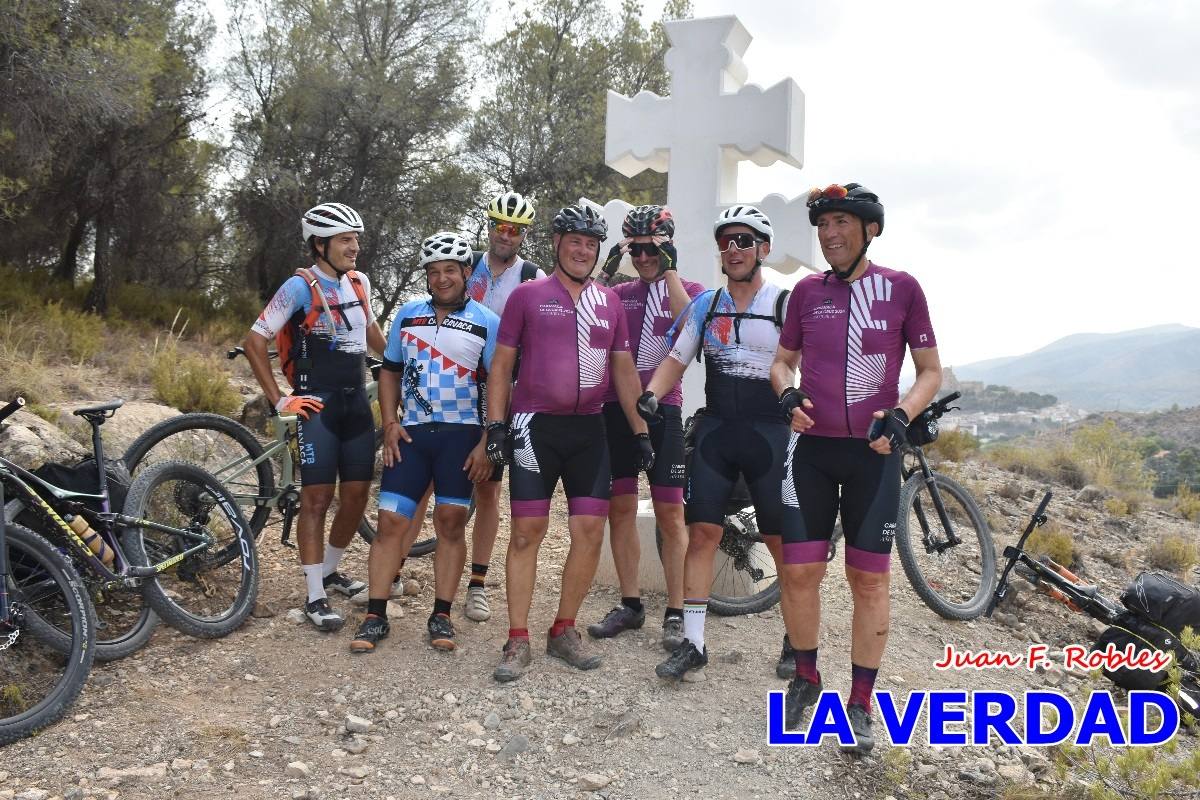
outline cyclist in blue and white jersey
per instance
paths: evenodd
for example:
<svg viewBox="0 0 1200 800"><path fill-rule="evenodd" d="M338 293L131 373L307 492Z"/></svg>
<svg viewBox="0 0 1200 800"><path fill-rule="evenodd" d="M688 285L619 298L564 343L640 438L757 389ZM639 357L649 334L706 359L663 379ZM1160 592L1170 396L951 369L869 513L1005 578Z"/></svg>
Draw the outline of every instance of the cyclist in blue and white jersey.
<svg viewBox="0 0 1200 800"><path fill-rule="evenodd" d="M323 299L324 310L311 332L301 333L306 354L303 365L296 367L297 386L292 394L284 396L273 374L267 347L288 324L295 331L313 308L313 288L299 275L292 276L279 289L243 341L246 356L267 399L279 413L298 416L301 485L297 533L299 555L307 586L306 616L320 631L340 630L345 620L328 603L326 590L335 590L351 597L366 588L364 584L337 571L343 552L354 536L365 509L374 468L375 429L365 386L367 349L382 353L385 340L368 302L359 299L371 297L368 276L354 271L364 227L360 214L342 203L323 203L307 211L302 218L302 234L314 260L310 273ZM324 542L325 519L339 478L339 506L329 531L328 547Z"/></svg>
<svg viewBox="0 0 1200 800"><path fill-rule="evenodd" d="M752 205L736 205L722 212L713 228L728 289L707 290L692 300L673 329L673 344L638 403L639 412L649 420L660 416L659 402L678 382L689 364L702 353L706 366L705 407L698 412L693 431L693 450L688 459L684 501L689 540L684 567L683 641L655 671L660 677L676 679L708 663L704 632L709 594L713 581L714 559L722 537L727 506L740 476L750 491L760 531L777 565L781 561L782 504L780 491L788 433L787 425L769 381L769 370L778 344L784 309L782 289L764 281L760 266L770 250L772 230L768 217ZM781 656L780 665L791 666L791 656Z"/></svg>
<svg viewBox="0 0 1200 800"><path fill-rule="evenodd" d="M480 385L493 359L500 318L465 295L465 284L471 269L471 245L457 233L439 232L422 243L420 266L425 269L431 298L408 303L399 309L389 334L379 385L380 412L384 431L383 456L384 468L380 488L378 534L371 547L367 615L350 645L353 652L369 652L390 632L385 612L391 584L419 526L409 524L431 481L435 499L434 524L439 539L435 560L435 603L427 625L431 645L449 651L456 647L450 611L466 560L465 527L473 487L492 473L481 428Z"/></svg>

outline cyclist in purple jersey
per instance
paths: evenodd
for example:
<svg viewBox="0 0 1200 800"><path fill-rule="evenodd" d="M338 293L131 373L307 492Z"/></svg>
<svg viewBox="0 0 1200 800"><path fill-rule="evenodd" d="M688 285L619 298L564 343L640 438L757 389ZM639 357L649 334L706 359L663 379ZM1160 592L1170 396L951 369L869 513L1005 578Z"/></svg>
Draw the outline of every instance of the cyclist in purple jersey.
<svg viewBox="0 0 1200 800"><path fill-rule="evenodd" d="M510 629L501 662L493 673L497 681L511 681L523 675L531 660L528 624L540 544L548 529L550 498L561 477L568 500L571 545L563 571L559 608L547 642L547 653L579 669L594 669L602 659L587 650L575 628L575 617L592 582L599 559L611 479L601 405L611 376L640 449L639 468L649 469L655 460L645 423L638 417L635 406L640 385L629 348L625 317L614 293L590 280L607 227L593 209L570 206L561 210L552 223L556 269L549 277L522 284L511 294L502 319L488 384L487 456L495 463L511 462L510 480L512 531L505 565ZM511 373L518 346L522 352L515 390ZM512 425L505 421L511 392Z"/></svg>
<svg viewBox="0 0 1200 800"><path fill-rule="evenodd" d="M884 210L876 195L857 183L812 190L808 202L810 221L816 228L823 255L831 267L823 276L807 276L795 285L771 373L772 385L790 418L792 434L782 488L784 501L782 603L790 638L795 647L796 673L785 699L785 724L794 727L819 696L823 684L816 663L820 616L820 585L826 571L826 556L835 520L840 511L845 540L845 573L853 595L851 691L846 706L857 743L849 750L863 755L872 749L871 694L887 641L890 612L890 554L899 511L901 456L899 449L909 421L930 403L941 385L941 367L924 294L913 276L877 265L865 258L870 243L883 232ZM897 382L907 346L916 368L916 383L901 399ZM797 366L801 372L799 389L794 385Z"/></svg>
<svg viewBox="0 0 1200 800"><path fill-rule="evenodd" d="M613 246L597 281L607 283L615 274L624 255L628 254L639 279L614 285L627 319L633 356L644 389L669 350L668 331L691 299L703 291L701 284L681 279L676 269L677 253L671 240L676 226L669 210L656 204L634 207L626 216L621 229L625 238ZM612 385L605 397L604 412L612 470L612 496L609 509L609 527L613 558L621 590L621 602L598 623L588 626L588 634L596 638L611 638L626 630L641 628L646 618L637 577L641 551L637 528L638 494L637 449ZM669 652L682 640L683 614L683 562L688 544L683 511L684 457L681 384L677 384L662 400L663 421L648 427L656 461L648 476L656 522L662 533L662 565L668 591L661 642Z"/></svg>

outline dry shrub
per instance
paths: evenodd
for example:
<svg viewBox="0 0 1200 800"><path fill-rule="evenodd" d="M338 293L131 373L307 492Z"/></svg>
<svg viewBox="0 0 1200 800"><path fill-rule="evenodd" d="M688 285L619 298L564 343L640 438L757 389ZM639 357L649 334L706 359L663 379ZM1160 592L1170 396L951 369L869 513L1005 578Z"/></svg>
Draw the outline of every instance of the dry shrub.
<svg viewBox="0 0 1200 800"><path fill-rule="evenodd" d="M1176 512L1186 519L1192 522L1200 522L1200 493L1192 492L1189 486L1181 483L1174 498L1174 507Z"/></svg>
<svg viewBox="0 0 1200 800"><path fill-rule="evenodd" d="M1166 534L1160 538L1158 542L1151 546L1147 553L1147 559L1152 566L1180 574L1186 574L1195 564L1200 563L1200 552L1193 538L1178 534Z"/></svg>
<svg viewBox="0 0 1200 800"><path fill-rule="evenodd" d="M241 407L241 398L231 386L220 362L214 358L182 353L172 341L156 353L151 371L151 382L158 400L184 412L206 412L230 415Z"/></svg>
<svg viewBox="0 0 1200 800"><path fill-rule="evenodd" d="M1031 534L1026 543L1026 549L1032 553L1043 554L1048 556L1056 562L1065 566L1071 565L1075 556L1073 540L1070 534L1061 528L1054 520L1050 520L1044 525L1038 528Z"/></svg>

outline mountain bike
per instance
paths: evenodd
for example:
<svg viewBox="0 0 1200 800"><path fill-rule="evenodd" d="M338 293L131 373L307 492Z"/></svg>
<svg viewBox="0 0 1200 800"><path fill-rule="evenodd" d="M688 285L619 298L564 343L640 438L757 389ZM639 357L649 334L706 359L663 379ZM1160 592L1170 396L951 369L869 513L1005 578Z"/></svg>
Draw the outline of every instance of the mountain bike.
<svg viewBox="0 0 1200 800"><path fill-rule="evenodd" d="M1173 651L1176 658L1175 663L1179 669L1178 684L1171 691L1181 708L1200 721L1200 652L1186 647L1175 633L1146 618L1143 614L1103 595L1096 585L1086 583L1065 567L1046 556L1033 557L1024 548L1031 533L1047 521L1046 511L1053 494L1047 490L1016 545L1006 546L1003 552L1006 563L984 614L989 617L1006 598L1010 589L1010 575L1014 573L1033 584L1038 591L1065 605L1076 613L1084 613L1110 627L1095 644L1098 650L1108 634L1114 631L1131 635L1125 641L1140 641L1140 646ZM1141 688L1160 688L1152 677L1149 683L1132 685ZM1119 675L1105 671L1107 676L1122 685ZM1149 631L1150 638L1140 635Z"/></svg>
<svg viewBox="0 0 1200 800"><path fill-rule="evenodd" d="M211 472L228 487L239 504L249 510L249 523L255 538L260 536L275 508L282 516L281 544L292 547L291 532L300 508L300 492L298 438L298 418L293 415L275 415L271 420L275 438L265 444L248 428L225 416L206 413L189 413L168 419L149 428L129 445L123 459L132 473L165 459L181 460L199 464ZM373 408L378 403L377 382L382 362L373 358L367 358L374 379L365 385ZM436 549L436 536L415 541L408 555L413 557L425 555ZM368 515L358 525L358 533L368 544L375 539L376 528ZM244 355L243 347L235 347L225 354L231 360ZM382 431L376 430L376 451L382 447ZM378 481L372 481L372 498L377 499ZM280 481L276 485L276 468Z"/></svg>
<svg viewBox="0 0 1200 800"><path fill-rule="evenodd" d="M95 654L96 616L81 580L68 559L42 537L24 527L6 523L6 514L0 514L0 746L21 739L60 719L80 694L91 668ZM4 507L9 468L0 463L0 508ZM25 404L20 398L0 409L0 421Z"/></svg>
<svg viewBox="0 0 1200 800"><path fill-rule="evenodd" d="M967 620L979 617L987 606L996 578L996 556L992 536L984 517L970 493L956 481L931 469L922 447L937 440L938 420L945 414L958 408L949 405L961 396L958 391L930 404L909 426L907 440L901 447L905 462L895 537L895 546L905 573L915 592L930 609L946 619Z"/></svg>
<svg viewBox="0 0 1200 800"><path fill-rule="evenodd" d="M253 537L233 497L214 476L195 465L176 461L165 461L141 472L131 484L121 512L112 512L100 426L124 404L121 399L73 411L91 424L96 475L96 491L82 492L55 484L0 457L3 481L9 500L3 509L6 520L20 519L63 550L78 567L91 597L100 599L104 622L95 647L100 658L110 659L124 656L144 645L159 617L183 633L200 638L221 638L239 627L252 612L258 589L258 566ZM129 610L120 600L140 597L145 601ZM84 537L98 537L100 543L89 546ZM76 532L77 519L83 520L85 531Z"/></svg>

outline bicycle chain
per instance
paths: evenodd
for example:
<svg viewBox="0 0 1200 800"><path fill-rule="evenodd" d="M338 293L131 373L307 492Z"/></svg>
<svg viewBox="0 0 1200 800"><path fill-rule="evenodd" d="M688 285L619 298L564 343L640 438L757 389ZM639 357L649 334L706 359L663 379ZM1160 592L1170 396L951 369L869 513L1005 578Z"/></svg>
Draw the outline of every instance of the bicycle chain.
<svg viewBox="0 0 1200 800"><path fill-rule="evenodd" d="M15 627L7 636L5 641L0 645L0 652L8 649L14 645L20 634L20 627ZM15 618L17 614L17 609L15 603L10 610L11 617Z"/></svg>

